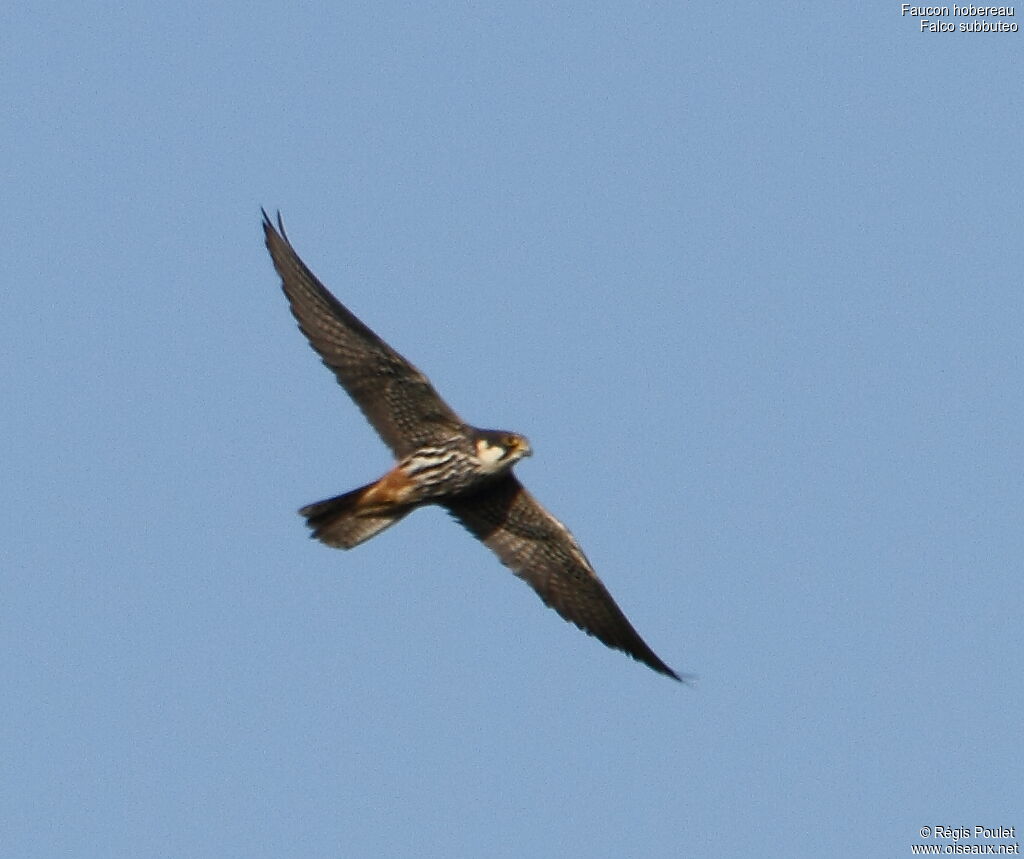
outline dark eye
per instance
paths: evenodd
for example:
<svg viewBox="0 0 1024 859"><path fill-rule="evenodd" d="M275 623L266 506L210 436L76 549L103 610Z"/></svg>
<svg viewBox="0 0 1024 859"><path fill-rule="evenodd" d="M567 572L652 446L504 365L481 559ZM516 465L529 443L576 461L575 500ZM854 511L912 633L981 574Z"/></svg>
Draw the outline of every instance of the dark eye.
<svg viewBox="0 0 1024 859"><path fill-rule="evenodd" d="M507 448L512 449L516 448L518 445L518 441L516 437L512 435L509 435L504 438L504 444Z"/></svg>

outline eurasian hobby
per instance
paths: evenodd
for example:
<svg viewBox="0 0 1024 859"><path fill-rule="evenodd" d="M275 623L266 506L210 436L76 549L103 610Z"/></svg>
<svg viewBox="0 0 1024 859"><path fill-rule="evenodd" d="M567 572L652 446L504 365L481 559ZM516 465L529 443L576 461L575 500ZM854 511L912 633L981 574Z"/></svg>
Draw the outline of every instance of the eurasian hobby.
<svg viewBox="0 0 1024 859"><path fill-rule="evenodd" d="M511 472L514 464L532 452L527 439L517 433L479 429L464 422L440 397L426 377L359 320L328 291L300 259L286 236L279 214L276 229L264 212L263 225L267 247L302 333L397 458L397 464L380 479L356 490L301 508L314 537L330 546L350 549L391 526L420 505L439 504L497 555L498 559L533 588L545 604L590 635L674 679L682 679L648 647L613 600L568 529L538 503Z"/></svg>

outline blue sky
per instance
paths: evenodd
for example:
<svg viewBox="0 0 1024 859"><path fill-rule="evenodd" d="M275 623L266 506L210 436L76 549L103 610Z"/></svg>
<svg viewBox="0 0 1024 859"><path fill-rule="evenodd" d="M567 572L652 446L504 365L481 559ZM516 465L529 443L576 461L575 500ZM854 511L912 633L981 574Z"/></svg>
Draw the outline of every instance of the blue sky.
<svg viewBox="0 0 1024 859"><path fill-rule="evenodd" d="M142 7L90 2L12 8L3 24L2 162L7 253L2 258L3 426L0 839L8 856L906 856L923 825L1024 827L1022 390L1022 35L924 33L891 2L840 12L803 4L696 9L680 4L184 4ZM296 508L371 480L389 467L389 454L297 332L260 239L259 208L281 209L298 252L345 303L422 369L467 421L526 433L536 453L517 473L574 532L623 609L666 663L700 677L694 689L678 686L569 627L454 523L428 509L348 554L309 541Z"/></svg>

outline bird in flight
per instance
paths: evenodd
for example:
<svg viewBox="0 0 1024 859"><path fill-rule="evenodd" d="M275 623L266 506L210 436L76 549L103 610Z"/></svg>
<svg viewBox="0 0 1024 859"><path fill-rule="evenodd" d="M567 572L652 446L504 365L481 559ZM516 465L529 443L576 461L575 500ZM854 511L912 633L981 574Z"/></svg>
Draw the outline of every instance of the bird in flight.
<svg viewBox="0 0 1024 859"><path fill-rule="evenodd" d="M588 634L675 680L683 680L647 646L605 588L569 530L535 500L512 473L512 466L532 452L527 439L517 433L476 428L464 422L438 394L427 378L347 309L320 282L298 256L285 233L280 213L275 227L264 210L263 222L266 244L295 318L310 344L393 453L398 463L376 482L300 509L314 537L329 546L350 549L373 537L422 505L439 504L536 591L544 603Z"/></svg>

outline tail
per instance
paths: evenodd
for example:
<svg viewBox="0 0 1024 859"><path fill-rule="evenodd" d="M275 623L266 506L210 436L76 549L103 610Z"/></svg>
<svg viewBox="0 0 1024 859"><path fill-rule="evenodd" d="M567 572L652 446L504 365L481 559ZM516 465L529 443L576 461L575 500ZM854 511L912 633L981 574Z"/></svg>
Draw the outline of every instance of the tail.
<svg viewBox="0 0 1024 859"><path fill-rule="evenodd" d="M410 512L411 508L399 508L392 512L383 513L378 510L360 514L360 502L373 483L353 491L303 507L298 512L307 519L307 524L312 530L311 536L330 546L350 549L369 539L401 519Z"/></svg>

